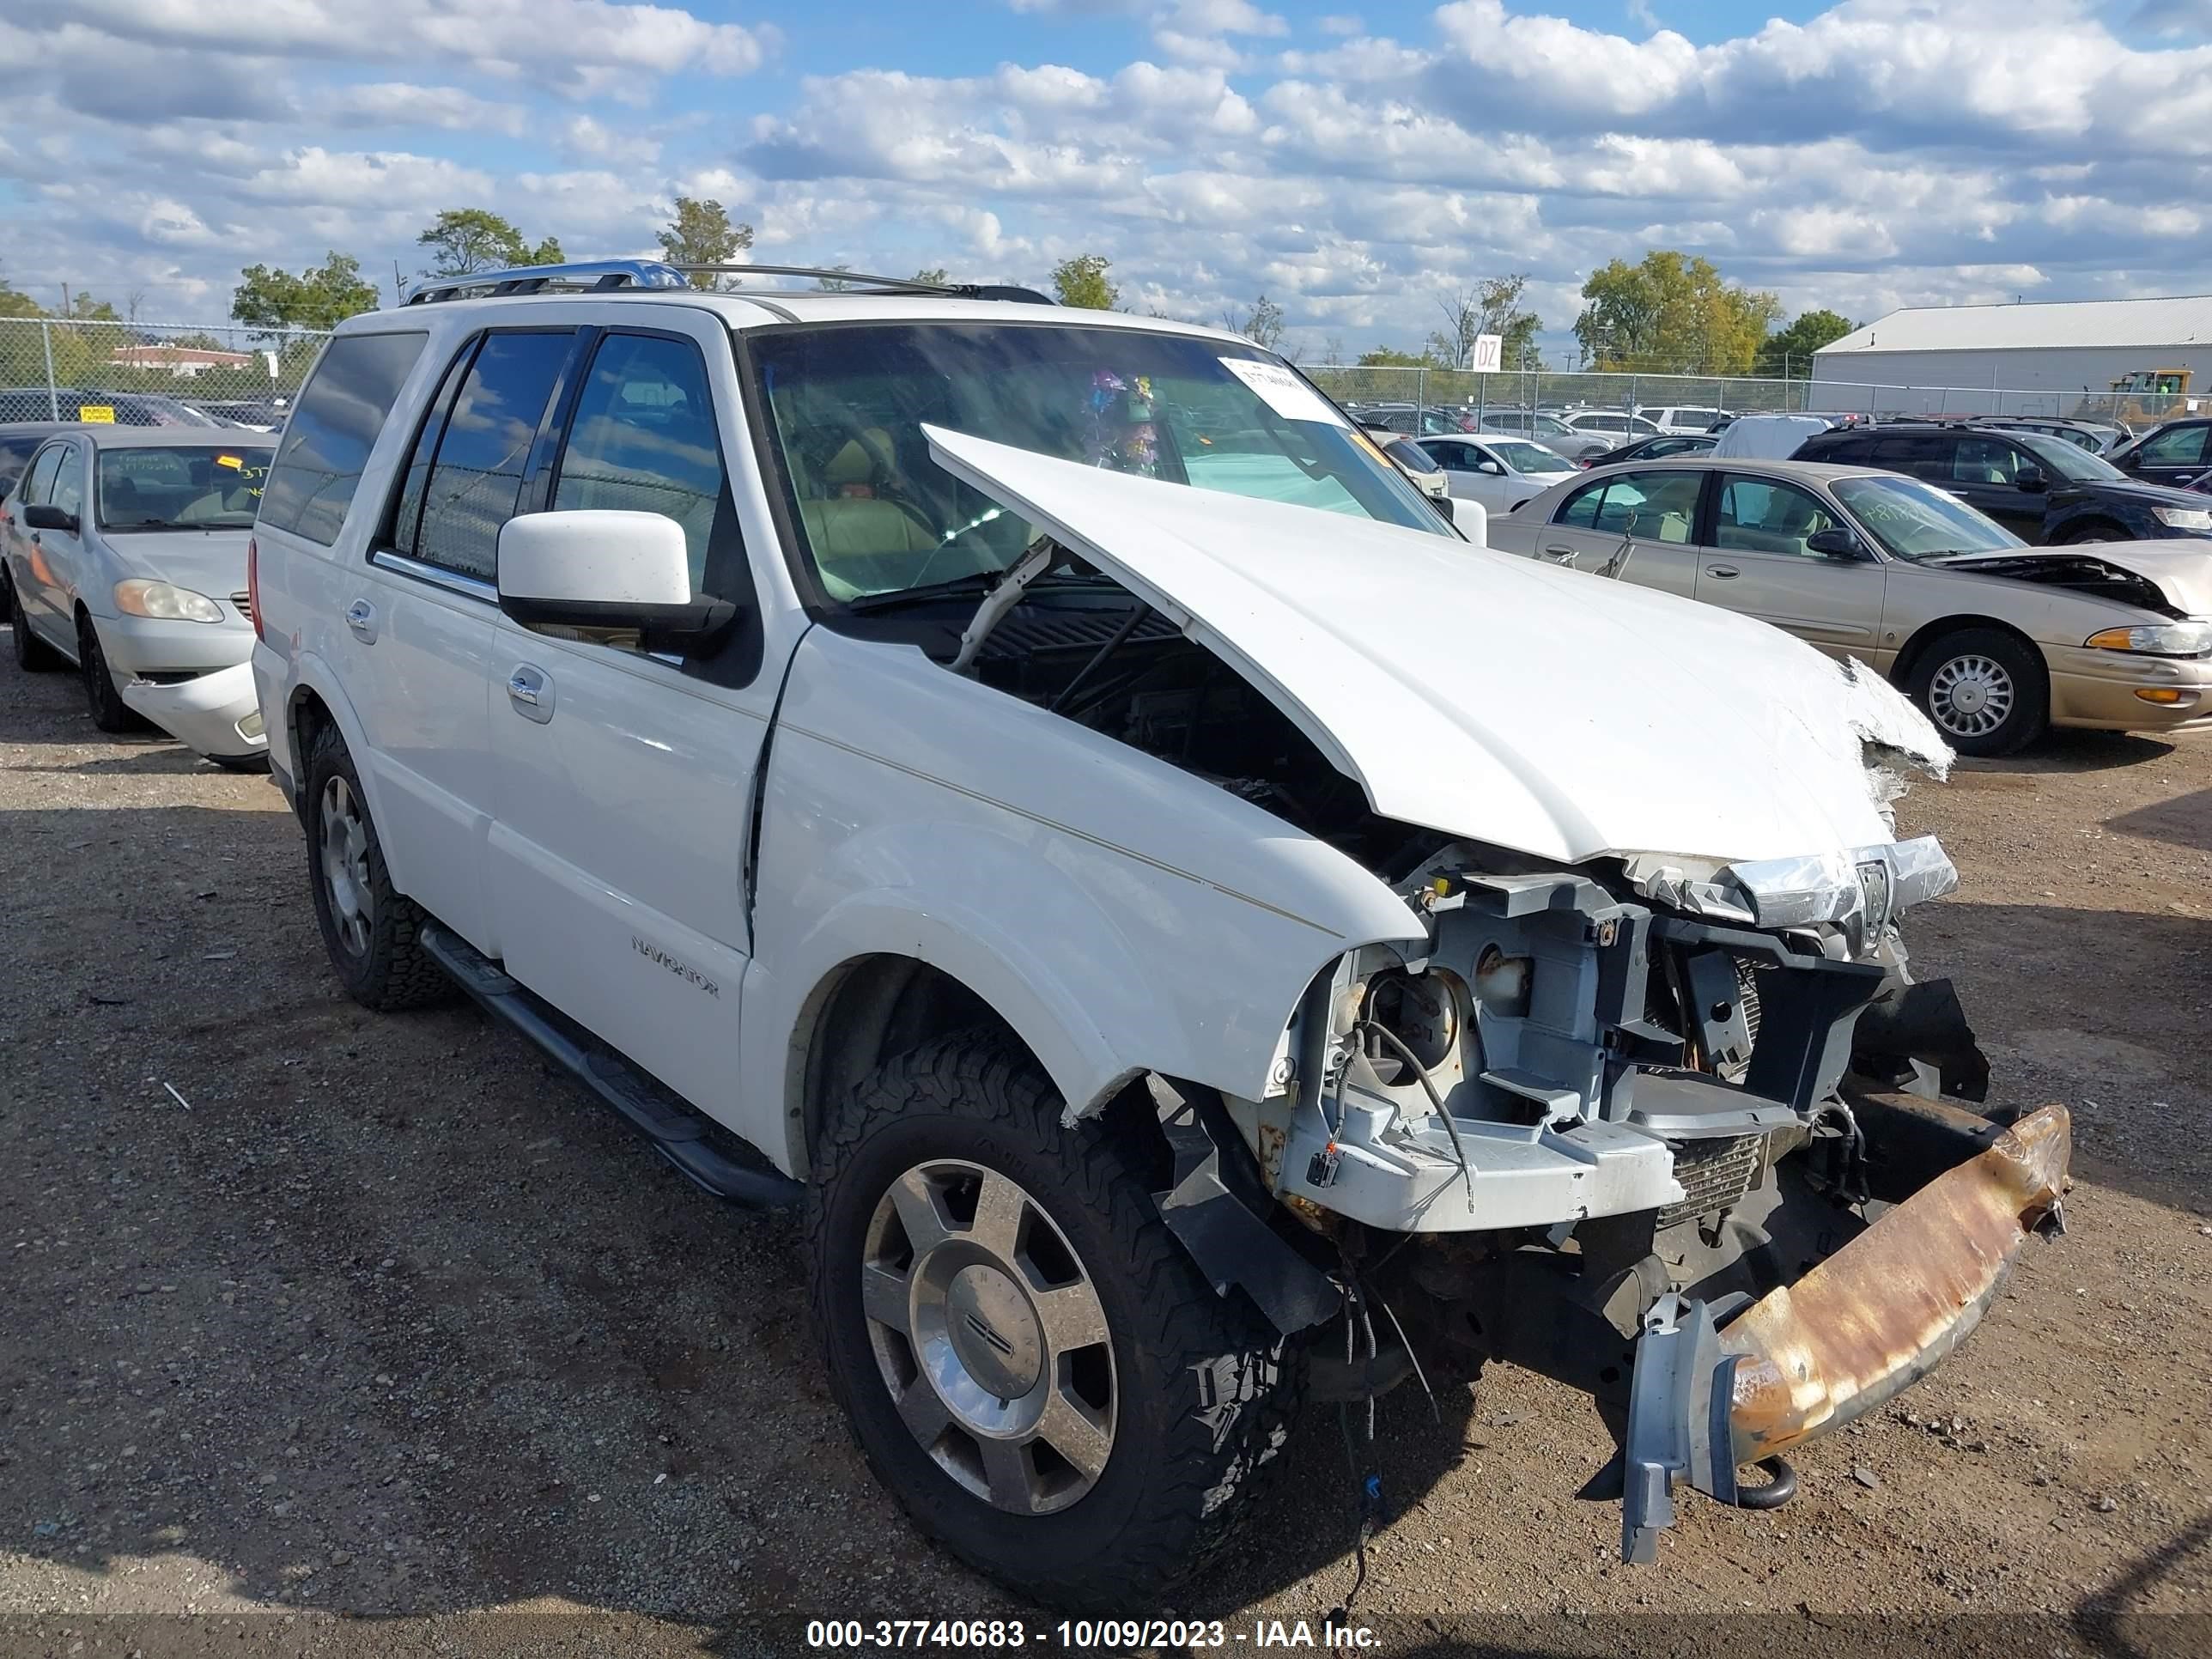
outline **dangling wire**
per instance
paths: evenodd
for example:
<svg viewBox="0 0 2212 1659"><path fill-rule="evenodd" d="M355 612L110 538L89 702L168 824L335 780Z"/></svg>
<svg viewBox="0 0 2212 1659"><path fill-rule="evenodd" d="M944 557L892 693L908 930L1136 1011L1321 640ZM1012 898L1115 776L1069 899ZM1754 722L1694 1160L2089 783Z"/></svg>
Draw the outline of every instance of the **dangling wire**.
<svg viewBox="0 0 2212 1659"><path fill-rule="evenodd" d="M1355 1021L1353 1031L1371 1030L1400 1057L1416 1076L1437 1115L1440 1116L1458 1162L1471 1209L1475 1204L1470 1166L1464 1146L1451 1115L1426 1069L1403 1042L1385 1028L1370 1020Z"/></svg>

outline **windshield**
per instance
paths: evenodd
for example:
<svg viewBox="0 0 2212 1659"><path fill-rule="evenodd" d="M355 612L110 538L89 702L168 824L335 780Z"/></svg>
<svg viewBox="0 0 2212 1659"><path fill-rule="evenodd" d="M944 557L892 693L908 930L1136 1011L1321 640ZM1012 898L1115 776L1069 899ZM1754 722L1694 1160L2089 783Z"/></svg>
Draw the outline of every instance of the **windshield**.
<svg viewBox="0 0 2212 1659"><path fill-rule="evenodd" d="M1572 465L1554 453L1538 445L1523 441L1499 441L1488 444L1487 448L1512 471L1523 473L1574 471Z"/></svg>
<svg viewBox="0 0 2212 1659"><path fill-rule="evenodd" d="M100 525L109 531L246 529L252 527L274 451L267 446L177 446L106 448L99 453L96 495Z"/></svg>
<svg viewBox="0 0 2212 1659"><path fill-rule="evenodd" d="M937 466L921 428L927 423L1082 464L1233 495L1302 505L1442 534L1450 533L1411 483L1305 382L1273 357L1222 341L1111 327L933 323L791 327L748 335L754 374L769 410L784 486L815 568L830 598L843 602L1010 568L1039 531Z"/></svg>
<svg viewBox="0 0 2212 1659"><path fill-rule="evenodd" d="M2000 551L2026 545L2021 539L1966 503L1921 481L1894 476L1839 478L1832 486L1832 492L1888 554L1901 560L1916 561L1955 553Z"/></svg>
<svg viewBox="0 0 2212 1659"><path fill-rule="evenodd" d="M2106 459L2064 440L2040 433L2026 432L2014 434L2023 447L2032 452L2049 473L2075 482L2126 480L2126 475Z"/></svg>

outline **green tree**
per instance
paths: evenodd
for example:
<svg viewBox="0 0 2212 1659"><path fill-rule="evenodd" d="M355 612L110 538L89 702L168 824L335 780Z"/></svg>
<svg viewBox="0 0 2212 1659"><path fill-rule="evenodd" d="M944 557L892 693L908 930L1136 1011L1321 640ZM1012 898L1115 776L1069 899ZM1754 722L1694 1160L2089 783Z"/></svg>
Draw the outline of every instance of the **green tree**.
<svg viewBox="0 0 2212 1659"><path fill-rule="evenodd" d="M1823 308L1803 312L1785 328L1769 337L1758 353L1759 366L1763 373L1805 379L1812 377L1813 353L1853 331L1857 325L1833 311Z"/></svg>
<svg viewBox="0 0 2212 1659"><path fill-rule="evenodd" d="M1470 289L1460 289L1437 299L1447 321L1447 329L1430 335L1429 356L1442 366L1463 368L1471 365L1476 337L1486 333L1502 336L1501 366L1509 370L1531 366L1536 355L1535 340L1542 327L1540 317L1520 306L1529 277L1524 272L1480 281Z"/></svg>
<svg viewBox="0 0 2212 1659"><path fill-rule="evenodd" d="M79 291L71 295L67 315L70 319L79 321L119 322L125 319L112 302L95 299L87 292Z"/></svg>
<svg viewBox="0 0 2212 1659"><path fill-rule="evenodd" d="M816 286L817 291L829 292L849 291L854 284L842 276L826 275L817 279ZM828 269L838 272L848 271L851 268L849 263L841 262Z"/></svg>
<svg viewBox="0 0 2212 1659"><path fill-rule="evenodd" d="M946 267L924 267L916 271L911 279L915 283L930 286L945 286L949 279Z"/></svg>
<svg viewBox="0 0 2212 1659"><path fill-rule="evenodd" d="M1234 307L1224 308L1223 326L1248 338L1264 349L1276 349L1285 330L1285 318L1282 307L1261 293L1249 309L1242 310Z"/></svg>
<svg viewBox="0 0 2212 1659"><path fill-rule="evenodd" d="M533 246L527 243L518 228L505 217L484 209L446 210L416 238L417 245L433 250L433 260L423 274L435 277L463 276L483 270L561 263L564 256L557 239L548 237Z"/></svg>
<svg viewBox="0 0 2212 1659"><path fill-rule="evenodd" d="M37 319L46 315L44 309L31 297L3 282L0 282L0 319Z"/></svg>
<svg viewBox="0 0 2212 1659"><path fill-rule="evenodd" d="M1427 352L1416 354L1389 347L1377 347L1360 355L1357 360L1357 366L1365 368L1420 368L1437 366L1434 358Z"/></svg>
<svg viewBox="0 0 2212 1659"><path fill-rule="evenodd" d="M1711 261L1669 250L1652 250L1635 266L1616 258L1591 275L1582 290L1586 304L1573 328L1584 355L1600 369L1665 373L1741 374L1747 371L1781 308L1777 295L1727 283Z"/></svg>
<svg viewBox="0 0 2212 1659"><path fill-rule="evenodd" d="M321 265L309 267L296 274L259 264L241 270L241 282L234 290L231 314L237 322L267 334L287 329L328 330L349 316L377 308L380 297L377 286L364 277L357 258L332 250Z"/></svg>
<svg viewBox="0 0 2212 1659"><path fill-rule="evenodd" d="M1075 307L1107 310L1117 309L1121 290L1107 278L1111 262L1107 257L1095 253L1077 254L1054 266L1050 280L1061 304Z"/></svg>
<svg viewBox="0 0 2212 1659"><path fill-rule="evenodd" d="M676 197L673 216L666 228L655 234L665 258L672 264L711 265L733 264L738 253L752 247L755 232L750 223L732 223L726 208L719 200ZM693 288L705 289L737 286L738 279L732 274L697 271L688 277Z"/></svg>

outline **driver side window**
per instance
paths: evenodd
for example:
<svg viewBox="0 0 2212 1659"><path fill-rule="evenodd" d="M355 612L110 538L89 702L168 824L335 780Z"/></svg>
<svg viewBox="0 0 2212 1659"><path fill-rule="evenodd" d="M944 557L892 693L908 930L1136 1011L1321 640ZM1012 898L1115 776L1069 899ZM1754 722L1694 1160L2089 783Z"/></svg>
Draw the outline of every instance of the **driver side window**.
<svg viewBox="0 0 2212 1659"><path fill-rule="evenodd" d="M672 519L684 529L694 592L705 592L708 551L720 514L732 519L712 395L698 348L688 340L611 332L599 346L578 400L550 501L552 510L603 509L653 512Z"/></svg>

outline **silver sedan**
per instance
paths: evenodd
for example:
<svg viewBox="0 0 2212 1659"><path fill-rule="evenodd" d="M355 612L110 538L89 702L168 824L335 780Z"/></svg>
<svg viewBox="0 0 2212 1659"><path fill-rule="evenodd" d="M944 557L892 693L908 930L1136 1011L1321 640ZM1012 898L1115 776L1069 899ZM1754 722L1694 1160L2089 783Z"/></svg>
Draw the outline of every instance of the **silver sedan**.
<svg viewBox="0 0 2212 1659"><path fill-rule="evenodd" d="M243 768L264 763L267 748L248 663L254 641L246 568L249 536L273 451L269 441L246 431L91 426L58 432L38 450L0 509L0 586L7 589L17 663L28 672L76 665L95 726L112 732L150 722L220 764Z"/></svg>

